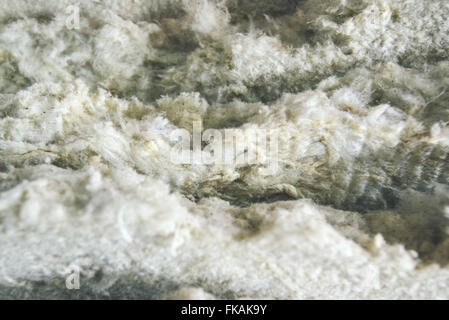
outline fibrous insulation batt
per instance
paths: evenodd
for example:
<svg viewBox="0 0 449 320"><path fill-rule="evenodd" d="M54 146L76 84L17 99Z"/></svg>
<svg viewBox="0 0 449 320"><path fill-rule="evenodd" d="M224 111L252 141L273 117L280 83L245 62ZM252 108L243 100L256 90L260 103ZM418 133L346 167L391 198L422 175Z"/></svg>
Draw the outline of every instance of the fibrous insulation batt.
<svg viewBox="0 0 449 320"><path fill-rule="evenodd" d="M0 298L115 298L194 299L239 298L316 299L449 299L449 2L445 0L170 0L78 1L75 5L69 0L0 0L0 223ZM250 139L253 131L266 130L279 140L277 152L264 154L268 161L276 161L275 170L262 163L175 163L170 156L176 147L172 134L181 129L191 133L198 122L200 130L214 129ZM65 281L73 265L80 270L80 289L69 290ZM193 150L193 156L203 156L203 150Z"/></svg>

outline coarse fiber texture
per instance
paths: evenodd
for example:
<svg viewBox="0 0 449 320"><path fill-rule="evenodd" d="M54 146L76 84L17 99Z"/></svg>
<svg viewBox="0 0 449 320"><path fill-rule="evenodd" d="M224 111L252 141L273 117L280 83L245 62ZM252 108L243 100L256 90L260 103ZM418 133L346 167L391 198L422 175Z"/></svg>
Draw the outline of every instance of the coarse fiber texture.
<svg viewBox="0 0 449 320"><path fill-rule="evenodd" d="M0 0L0 227L0 298L78 299L97 298L205 299L228 298L295 299L449 299L449 0L79 0ZM203 131L214 129L251 140L253 131L264 130L279 138L278 152L260 155L279 164L273 169L265 163L244 164L236 160L243 154L229 154L237 161L181 164L170 158L177 145L171 136L181 128L191 133L196 122ZM67 288L66 280L74 266L80 271L80 289ZM204 155L204 150L193 149L193 157ZM205 141L209 148L219 142Z"/></svg>

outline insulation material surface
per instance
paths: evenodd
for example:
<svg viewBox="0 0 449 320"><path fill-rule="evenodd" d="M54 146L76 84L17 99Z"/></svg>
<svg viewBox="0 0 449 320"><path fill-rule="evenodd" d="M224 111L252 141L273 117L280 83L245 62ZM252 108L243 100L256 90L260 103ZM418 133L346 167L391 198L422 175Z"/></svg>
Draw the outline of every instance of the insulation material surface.
<svg viewBox="0 0 449 320"><path fill-rule="evenodd" d="M67 0L0 0L0 235L0 298L115 298L192 299L236 298L301 299L449 299L449 2L445 0L168 0L78 1L77 7ZM214 129L250 139L253 130L267 130L279 139L277 154L262 155L279 163L274 170L261 163L176 163L169 157L176 146L171 134L182 128L191 133L196 122L203 131ZM71 265L80 270L80 289L70 290L65 286Z"/></svg>

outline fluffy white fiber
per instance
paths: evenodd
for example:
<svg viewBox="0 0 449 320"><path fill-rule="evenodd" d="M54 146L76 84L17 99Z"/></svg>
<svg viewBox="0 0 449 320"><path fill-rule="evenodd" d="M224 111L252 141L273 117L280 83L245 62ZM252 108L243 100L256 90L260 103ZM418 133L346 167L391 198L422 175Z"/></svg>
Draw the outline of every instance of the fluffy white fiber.
<svg viewBox="0 0 449 320"><path fill-rule="evenodd" d="M449 299L449 220L449 113L449 2L442 0L376 0L274 1L270 0L126 1L79 1L80 28L67 28L69 1L0 1L0 144L0 298L111 298L201 299L226 298L327 299ZM170 156L177 146L171 135L181 128L191 132L195 122L204 131L213 129L251 139L253 130L266 130L279 138L278 152L258 154L279 164L274 170L263 163L178 164ZM80 290L66 289L67 268L73 264L81 269ZM193 157L204 155L205 150L193 150ZM204 144L209 147L223 143L211 140Z"/></svg>

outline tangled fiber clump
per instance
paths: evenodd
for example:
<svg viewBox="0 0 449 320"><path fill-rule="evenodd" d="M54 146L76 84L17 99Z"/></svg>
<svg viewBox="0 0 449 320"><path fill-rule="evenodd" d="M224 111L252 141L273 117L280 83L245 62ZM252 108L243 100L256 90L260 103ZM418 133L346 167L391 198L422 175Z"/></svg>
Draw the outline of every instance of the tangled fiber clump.
<svg viewBox="0 0 449 320"><path fill-rule="evenodd" d="M0 1L0 108L0 252L0 297L83 298L89 297L150 298L201 297L206 298L449 298L449 247L448 220L449 208L449 2L442 0L258 0L79 1L79 25L70 25L71 1L18 1ZM253 130L267 130L280 139L275 156L278 165L274 171L263 164L228 163L176 164L170 157L176 145L170 136L179 129L191 130L196 121L203 130L214 129L250 139ZM79 291L66 290L64 283L69 264L80 267L83 280Z"/></svg>

